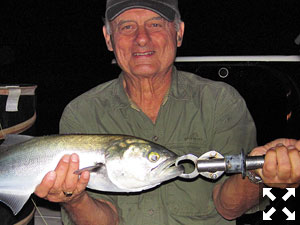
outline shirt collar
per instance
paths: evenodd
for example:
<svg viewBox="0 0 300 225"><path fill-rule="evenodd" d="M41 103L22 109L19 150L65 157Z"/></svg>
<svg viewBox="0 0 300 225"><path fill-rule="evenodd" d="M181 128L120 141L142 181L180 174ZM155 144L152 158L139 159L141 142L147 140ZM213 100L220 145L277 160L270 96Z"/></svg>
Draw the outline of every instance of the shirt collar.
<svg viewBox="0 0 300 225"><path fill-rule="evenodd" d="M179 100L184 100L188 99L187 85L183 77L180 75L181 71L178 71L175 66L173 66L172 71L171 86L164 98L163 103L163 105L168 101L169 97L172 97ZM114 101L117 107L123 108L126 107L130 106L135 109L139 111L140 110L133 101L131 101L125 90L123 86L124 75L122 71L117 80L117 84L114 89L114 97L115 97Z"/></svg>

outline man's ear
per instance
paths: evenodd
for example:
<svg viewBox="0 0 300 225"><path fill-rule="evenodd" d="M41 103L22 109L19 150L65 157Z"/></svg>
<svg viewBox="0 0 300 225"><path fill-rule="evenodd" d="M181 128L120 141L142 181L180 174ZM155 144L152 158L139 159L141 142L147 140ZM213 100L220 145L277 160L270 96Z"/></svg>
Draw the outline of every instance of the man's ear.
<svg viewBox="0 0 300 225"><path fill-rule="evenodd" d="M103 26L103 33L107 47L109 51L113 51L113 46L111 36L107 31L106 26Z"/></svg>
<svg viewBox="0 0 300 225"><path fill-rule="evenodd" d="M184 32L184 28L185 28L184 22L181 22L179 26L179 30L177 32L177 47L180 47L182 44Z"/></svg>

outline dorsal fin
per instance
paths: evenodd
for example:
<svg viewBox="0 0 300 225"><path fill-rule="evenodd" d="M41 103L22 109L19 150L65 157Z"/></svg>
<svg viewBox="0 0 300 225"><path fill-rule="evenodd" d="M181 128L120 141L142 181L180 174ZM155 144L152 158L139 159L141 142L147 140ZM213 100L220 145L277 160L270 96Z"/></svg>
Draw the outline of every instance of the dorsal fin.
<svg viewBox="0 0 300 225"><path fill-rule="evenodd" d="M5 138L4 142L0 145L0 151L3 151L9 147L13 145L15 145L21 143L22 143L31 139L35 137L32 136L24 135L13 134L9 134L5 136Z"/></svg>

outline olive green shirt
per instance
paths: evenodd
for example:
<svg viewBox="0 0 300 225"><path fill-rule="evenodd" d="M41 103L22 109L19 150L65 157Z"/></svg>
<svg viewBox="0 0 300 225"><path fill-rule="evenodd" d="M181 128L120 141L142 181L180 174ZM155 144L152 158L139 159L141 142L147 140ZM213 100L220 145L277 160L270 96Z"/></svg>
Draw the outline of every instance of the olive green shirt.
<svg viewBox="0 0 300 225"><path fill-rule="evenodd" d="M155 124L129 100L122 85L123 75L121 74L119 78L100 85L94 88L73 100L65 109L60 122L60 133L124 134L131 135L153 141L162 145L180 155L190 153L199 156L210 150L216 150L224 155L231 154L238 154L243 148L246 152L256 146L256 132L254 123L243 99L234 88L224 83L212 81L190 73L178 71L173 67L171 87L161 107ZM199 176L196 180L177 180L165 183L158 187L141 193L108 195L107 193L89 192L91 196L112 201L116 206L119 213L121 224L132 225L209 225L216 224L220 225L235 224L235 221L227 221L218 214L215 208L212 197L212 191L216 183ZM62 216L65 225L72 224L63 209ZM219 183L227 177L223 176Z"/></svg>

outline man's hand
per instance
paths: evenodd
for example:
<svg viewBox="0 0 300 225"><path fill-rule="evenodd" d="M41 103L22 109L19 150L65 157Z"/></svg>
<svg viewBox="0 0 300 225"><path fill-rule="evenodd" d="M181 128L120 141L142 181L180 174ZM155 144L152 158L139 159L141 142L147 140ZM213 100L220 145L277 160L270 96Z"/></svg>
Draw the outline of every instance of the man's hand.
<svg viewBox="0 0 300 225"><path fill-rule="evenodd" d="M40 184L36 188L35 193L38 197L46 199L52 202L61 202L70 203L75 201L79 199L83 194L88 183L90 175L87 171L83 172L80 177L73 172L79 169L79 158L77 154L73 154L71 155L64 155L59 162L55 170L47 173Z"/></svg>
<svg viewBox="0 0 300 225"><path fill-rule="evenodd" d="M251 156L258 155L265 155L265 160L263 168L255 171L263 180L266 185L272 187L284 188L291 187L298 187L300 183L300 141L292 139L277 139L263 146L258 147L252 150L250 154Z"/></svg>

